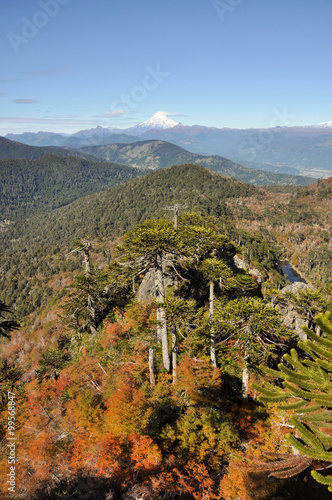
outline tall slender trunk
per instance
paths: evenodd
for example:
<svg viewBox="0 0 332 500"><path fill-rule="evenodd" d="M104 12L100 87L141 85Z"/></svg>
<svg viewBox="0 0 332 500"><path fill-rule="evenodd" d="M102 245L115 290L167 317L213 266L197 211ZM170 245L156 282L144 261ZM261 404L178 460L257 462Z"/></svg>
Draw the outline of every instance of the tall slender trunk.
<svg viewBox="0 0 332 500"><path fill-rule="evenodd" d="M177 355L178 351L177 332L177 326L173 324L172 331L172 380L173 384L176 384L177 380ZM178 229L178 222L177 217L178 211L175 211L174 222L174 227L177 232ZM174 285L174 291L176 292L178 288L178 278L177 274L175 274Z"/></svg>
<svg viewBox="0 0 332 500"><path fill-rule="evenodd" d="M174 228L176 232L178 229L178 207L176 204L174 207Z"/></svg>
<svg viewBox="0 0 332 500"><path fill-rule="evenodd" d="M215 345L214 324L214 285L212 281L211 280L209 288L210 292L209 298L209 302L210 324L210 354L211 362L214 367L217 367L217 364L215 350Z"/></svg>
<svg viewBox="0 0 332 500"><path fill-rule="evenodd" d="M244 362L242 374L242 397L243 401L248 401L249 387L249 371L248 367L249 357L245 352L244 358Z"/></svg>
<svg viewBox="0 0 332 500"><path fill-rule="evenodd" d="M156 312L157 326L157 339L160 343L162 340L162 336L161 319L161 314L160 307L158 307Z"/></svg>
<svg viewBox="0 0 332 500"><path fill-rule="evenodd" d="M156 384L154 372L154 353L153 349L149 349L149 365L150 381L150 385L152 389L155 385Z"/></svg>
<svg viewBox="0 0 332 500"><path fill-rule="evenodd" d="M89 326L91 334L95 335L97 331L96 328L96 310L92 296L89 293L87 303L87 307L89 314ZM83 250L82 248L85 269L84 272L86 276L89 276L91 272L90 254L89 253L90 243L84 240L83 241Z"/></svg>
<svg viewBox="0 0 332 500"><path fill-rule="evenodd" d="M93 300L91 296L92 295L88 295L87 308L88 308L89 316L89 325L90 331L92 335L95 335L97 331L96 328L96 310L94 306Z"/></svg>
<svg viewBox="0 0 332 500"><path fill-rule="evenodd" d="M85 275L89 275L91 271L91 268L89 254L88 249L84 249L83 253L84 257L83 256L84 263Z"/></svg>
<svg viewBox="0 0 332 500"><path fill-rule="evenodd" d="M161 253L156 255L156 297L157 301L160 305L157 310L157 317L159 325L159 328L157 328L157 335L160 335L162 346L162 354L164 367L169 373L170 369L170 359L168 343L167 323L166 316L166 312L164 307L165 297L165 292L163 271L162 262L162 257Z"/></svg>
<svg viewBox="0 0 332 500"><path fill-rule="evenodd" d="M173 384L175 384L177 380L177 353L178 349L177 340L176 327L174 324L172 332L172 378Z"/></svg>

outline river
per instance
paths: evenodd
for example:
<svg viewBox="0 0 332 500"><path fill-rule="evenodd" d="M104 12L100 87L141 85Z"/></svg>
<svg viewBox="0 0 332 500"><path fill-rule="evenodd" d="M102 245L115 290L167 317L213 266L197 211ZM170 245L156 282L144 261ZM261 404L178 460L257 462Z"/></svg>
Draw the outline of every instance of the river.
<svg viewBox="0 0 332 500"><path fill-rule="evenodd" d="M283 274L286 276L291 283L300 282L306 283L305 282L305 280L291 267L290 263L286 263L288 264L283 264L282 269Z"/></svg>

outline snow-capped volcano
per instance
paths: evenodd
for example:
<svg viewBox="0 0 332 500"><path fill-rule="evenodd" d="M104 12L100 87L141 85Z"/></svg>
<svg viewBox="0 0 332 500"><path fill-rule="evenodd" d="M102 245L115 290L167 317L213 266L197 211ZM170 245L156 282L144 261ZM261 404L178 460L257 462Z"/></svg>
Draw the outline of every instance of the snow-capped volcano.
<svg viewBox="0 0 332 500"><path fill-rule="evenodd" d="M161 130L168 129L180 124L168 117L168 112L159 111L154 113L152 117L146 121L142 122L137 125L127 129L127 132L138 134L142 134L148 130L154 129Z"/></svg>
<svg viewBox="0 0 332 500"><path fill-rule="evenodd" d="M313 127L318 128L332 128L332 121L327 121L329 122L325 122L314 125Z"/></svg>

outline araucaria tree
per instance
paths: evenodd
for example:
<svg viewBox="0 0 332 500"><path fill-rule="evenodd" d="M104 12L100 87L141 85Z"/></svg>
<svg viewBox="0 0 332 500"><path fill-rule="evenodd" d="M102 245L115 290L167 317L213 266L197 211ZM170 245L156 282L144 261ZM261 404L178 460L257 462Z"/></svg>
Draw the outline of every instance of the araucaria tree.
<svg viewBox="0 0 332 500"><path fill-rule="evenodd" d="M281 314L273 307L264 303L262 299L255 297L242 297L230 301L225 305L222 304L218 306L216 314L216 324L220 338L232 338L234 342L234 346L242 359L242 396L244 400L248 400L250 372L254 372L257 368L261 364L262 360L277 354L280 349L285 347L285 345L293 334L283 326Z"/></svg>
<svg viewBox="0 0 332 500"><path fill-rule="evenodd" d="M319 336L306 326L302 327L308 337L306 341L299 341L298 346L302 353L300 358L298 350L292 349L289 354L284 354L283 363L278 365L278 370L267 370L272 375L278 379L283 379L283 387L277 387L266 382L263 387L254 386L261 394L260 401L268 403L278 403L278 409L292 412L289 418L290 426L294 428L294 433L289 433L286 437L289 444L298 452L294 455L284 455L272 454L271 458L282 458L280 462L267 463L263 462L242 466L243 470L255 472L269 471L274 477L291 477L311 465L314 459L332 464L332 437L331 433L332 421L332 324L330 320L330 312L315 315L315 321L323 333ZM327 485L329 490L332 491L332 474L325 475L313 469L312 475L317 482ZM325 468L328 472L330 464Z"/></svg>
<svg viewBox="0 0 332 500"><path fill-rule="evenodd" d="M164 368L170 372L170 358L168 342L167 323L165 308L165 288L164 277L165 257L169 254L176 254L178 247L178 243L177 234L173 226L169 221L163 220L147 220L127 233L118 247L118 251L125 261L131 262L132 266L136 267L138 272L142 270L154 269L155 273L155 288L157 304L158 334L162 344L162 353Z"/></svg>
<svg viewBox="0 0 332 500"><path fill-rule="evenodd" d="M217 367L217 361L215 349L214 315L214 286L216 281L218 281L221 288L222 284L230 278L233 274L230 268L221 260L214 258L209 258L204 261L201 265L200 269L204 277L208 280L209 290L209 303L210 325L210 356L211 362L213 366Z"/></svg>

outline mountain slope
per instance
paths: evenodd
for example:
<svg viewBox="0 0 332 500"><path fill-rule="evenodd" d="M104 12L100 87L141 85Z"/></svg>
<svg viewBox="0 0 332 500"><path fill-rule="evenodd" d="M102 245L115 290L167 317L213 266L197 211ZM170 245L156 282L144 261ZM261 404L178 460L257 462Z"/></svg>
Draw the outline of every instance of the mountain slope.
<svg viewBox="0 0 332 500"><path fill-rule="evenodd" d="M73 154L67 150L56 147L49 146L45 147L32 146L21 143L2 137L0 137L0 159L35 159L40 157L46 154L56 154L60 156L65 156L69 154Z"/></svg>
<svg viewBox="0 0 332 500"><path fill-rule="evenodd" d="M99 146L83 147L79 151L83 153L98 157L102 159L140 168L154 169L163 168L184 163L190 163L200 165L225 175L233 177L243 182L256 185L279 184L308 185L312 183L312 178L279 174L280 173L268 173L262 170L258 170L241 166L226 158L219 156L209 156L197 155L175 145L164 141L152 140L147 141L141 141L129 144L118 144Z"/></svg>
<svg viewBox="0 0 332 500"><path fill-rule="evenodd" d="M225 200L239 197L244 198L256 192L255 188L195 165L182 165L152 172L145 176L107 190L78 199L72 203L47 213L37 215L0 228L0 298L16 308L20 315L26 315L47 300L51 291L42 286L43 275L54 276L81 266L80 257L76 255L67 260L65 256L72 248L73 241L78 238L100 239L109 242L122 235L138 223L150 218L171 217L171 213L165 210L166 205L185 204L189 211L193 210L216 215L229 216L230 212L225 204Z"/></svg>
<svg viewBox="0 0 332 500"><path fill-rule="evenodd" d="M38 133L30 132L26 132L18 134L9 133L6 135L6 139L19 142L28 145L41 147L46 146L62 146L63 143L67 136L67 135L49 132L36 132Z"/></svg>
<svg viewBox="0 0 332 500"><path fill-rule="evenodd" d="M0 209L1 219L10 219L11 221L49 211L72 202L76 199L83 196L104 190L119 183L125 182L144 173L130 167L106 162L94 162L77 157L71 156L60 157L52 154L48 154L33 160L25 159L6 159L0 160Z"/></svg>
<svg viewBox="0 0 332 500"><path fill-rule="evenodd" d="M195 209L218 214L226 213L225 199L250 196L255 192L255 188L231 178L229 178L196 165L180 165L150 173L145 176L88 196L81 197L72 203L45 214L30 218L29 222L16 223L16 228L21 227L23 232L32 224L34 228L38 229L37 240L43 233L43 225L55 227L60 224L63 230L70 240L88 234L94 237L103 236L112 238L124 233L130 227L149 217L165 214L164 209L166 205L183 203L191 210ZM113 169L121 174L121 166L115 165ZM81 168L83 163L77 158L77 165ZM136 171L127 167L129 174ZM104 163L97 163L98 168ZM50 238L45 231L45 238Z"/></svg>
<svg viewBox="0 0 332 500"><path fill-rule="evenodd" d="M130 143L135 142L140 139L137 136L117 133L110 134L108 130L106 129L99 130L97 127L94 134L92 131L90 135L74 135L69 137L63 142L62 146L76 149L81 148L85 146L96 145L104 145L118 143Z"/></svg>
<svg viewBox="0 0 332 500"><path fill-rule="evenodd" d="M141 139L156 139L170 142L199 154L215 154L224 156L251 168L254 162L263 169L273 167L279 169L283 172L326 178L332 174L332 127L280 127L257 129L237 129L206 127L197 125L191 126L180 125L164 130L151 129L142 134Z"/></svg>
<svg viewBox="0 0 332 500"><path fill-rule="evenodd" d="M326 178L332 175L332 121L310 126L288 126L289 118L286 113L275 110L275 116L271 117L271 127L238 129L210 127L198 125L186 126L172 120L167 112L157 112L150 119L135 126L125 129L97 127L89 130L83 130L69 136L47 132L16 134L7 134L7 138L28 144L40 146L53 145L58 146L79 147L106 144L117 142L133 142L139 139L131 137L127 140L123 139L124 135L138 134L140 140L161 140L175 144L197 154L212 155L221 155L247 167L296 175L308 175L318 178ZM120 136L117 141L109 137L115 134ZM281 126L274 126L280 122Z"/></svg>
<svg viewBox="0 0 332 500"><path fill-rule="evenodd" d="M134 142L140 139L138 136L133 136L123 132L121 129L110 129L101 127L97 127L93 129L81 131L71 135L57 134L49 132L26 133L18 134L7 134L6 137L7 140L15 141L27 145L39 147L48 147L75 148L92 145L108 144L125 142Z"/></svg>

